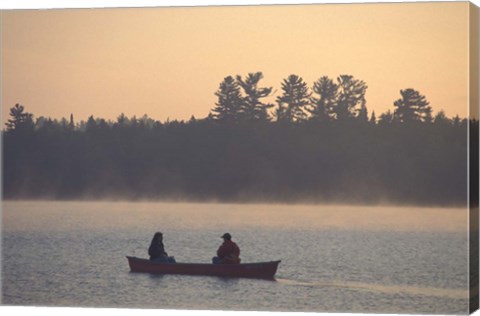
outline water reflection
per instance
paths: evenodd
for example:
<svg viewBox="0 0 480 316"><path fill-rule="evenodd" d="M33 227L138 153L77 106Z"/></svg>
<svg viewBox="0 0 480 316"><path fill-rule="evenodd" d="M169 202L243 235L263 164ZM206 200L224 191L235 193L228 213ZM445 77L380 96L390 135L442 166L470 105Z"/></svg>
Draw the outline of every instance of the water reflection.
<svg viewBox="0 0 480 316"><path fill-rule="evenodd" d="M278 279L279 282L288 286L316 287L320 287L324 288L329 287L344 288L361 290L380 293L393 294L397 294L420 295L438 297L447 297L453 299L463 299L469 296L469 291L460 289L447 289L428 287L424 287L401 285L403 286L395 285L387 285L359 282L348 282L336 280L325 282L311 282L294 280L284 279Z"/></svg>
<svg viewBox="0 0 480 316"><path fill-rule="evenodd" d="M468 305L468 236L466 232L466 209L329 206L189 204L151 203L63 202L5 202L2 214L2 303L7 304L151 308L295 311L425 313L466 313ZM241 248L242 262L282 260L276 275L277 281L170 275L162 276L130 272L125 256L134 252L135 256L146 257L152 233L159 230L163 231L166 250L180 262L209 263L221 242L220 235L228 230Z"/></svg>

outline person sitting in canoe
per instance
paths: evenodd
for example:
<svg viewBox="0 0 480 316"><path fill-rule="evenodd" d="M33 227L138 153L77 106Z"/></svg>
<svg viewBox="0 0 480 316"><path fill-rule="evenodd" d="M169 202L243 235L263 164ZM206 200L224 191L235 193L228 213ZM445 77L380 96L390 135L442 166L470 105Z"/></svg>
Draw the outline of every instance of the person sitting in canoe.
<svg viewBox="0 0 480 316"><path fill-rule="evenodd" d="M148 251L150 258L150 260L161 262L170 263L175 263L175 260L173 256L169 257L167 253L164 248L163 239L163 234L160 232L156 232L154 235L149 248Z"/></svg>
<svg viewBox="0 0 480 316"><path fill-rule="evenodd" d="M240 253L240 250L237 244L231 240L232 236L228 233L225 233L222 237L224 240L223 244L218 248L217 252L217 256L212 258L212 262L215 264L238 264L242 261L239 257Z"/></svg>

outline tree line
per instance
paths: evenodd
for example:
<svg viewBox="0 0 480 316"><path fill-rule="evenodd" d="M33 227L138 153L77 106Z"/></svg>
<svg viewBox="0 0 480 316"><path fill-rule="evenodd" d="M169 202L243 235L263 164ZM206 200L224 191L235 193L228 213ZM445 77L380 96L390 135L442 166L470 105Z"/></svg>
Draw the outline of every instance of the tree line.
<svg viewBox="0 0 480 316"><path fill-rule="evenodd" d="M276 98L276 105L261 100L272 94L273 87L259 87L259 83L263 76L262 72L250 73L243 79L241 75L225 77L215 94L219 99L212 111L211 117L219 121L230 123L236 123L244 121L260 121L265 122L274 120L278 122L296 123L311 120L319 122L325 122L334 120L343 121L355 119L377 123L375 112L369 118L365 95L368 87L364 81L357 79L350 75L340 75L335 81L327 76L323 76L313 83L313 87L309 88L306 82L300 76L293 74L284 79L281 84L282 94ZM380 116L380 121L388 121L409 122L413 121L432 122L432 109L424 96L414 89L408 88L400 91L401 98L393 102L395 109L393 113L388 111ZM438 119L444 119L444 113L440 111Z"/></svg>
<svg viewBox="0 0 480 316"><path fill-rule="evenodd" d="M256 72L244 76L226 76L215 93L217 101L206 118L160 122L146 116L129 118L121 113L115 122L90 116L87 121L75 122L73 116L59 120L42 117L36 118L20 104L12 106L4 134L3 196L8 199L33 198L74 199L85 198L182 199L197 201L254 202L385 203L427 205L463 205L467 199L467 132L469 128L478 128L478 121L446 117L442 110L433 117L432 110L425 96L410 88L401 90L399 99L392 102L394 110L381 114L377 120L374 112L368 116L365 96L367 84L349 75L341 75L335 81L325 76L317 80L311 88L296 74L283 80L275 105L264 100L272 95L273 87L261 87L262 72Z"/></svg>

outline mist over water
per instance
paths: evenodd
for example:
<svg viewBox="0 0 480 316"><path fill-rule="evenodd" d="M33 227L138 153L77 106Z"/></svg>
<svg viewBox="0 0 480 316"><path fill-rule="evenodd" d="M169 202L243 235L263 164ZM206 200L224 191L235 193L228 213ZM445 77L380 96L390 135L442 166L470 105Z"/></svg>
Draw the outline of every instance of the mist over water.
<svg viewBox="0 0 480 316"><path fill-rule="evenodd" d="M458 314L467 312L468 295L467 278L468 249L467 230L467 209L458 208L355 207L351 206L163 203L122 202L4 202L2 213L2 296L2 304L15 305L77 306L196 309L312 311L325 312L370 312ZM220 235L228 230L241 248L242 263L282 259L275 281L182 276L158 276L130 273L125 255L147 257L148 244L155 231L163 231L166 251L180 262L209 262L221 242Z"/></svg>
<svg viewBox="0 0 480 316"><path fill-rule="evenodd" d="M29 230L73 230L97 228L107 229L134 227L147 224L143 220L150 217L159 219L148 225L155 229L178 225L191 229L213 228L217 227L223 229L241 227L272 227L288 229L318 229L414 231L466 232L468 222L468 208L401 207L391 206L311 205L285 204L238 204L147 202L78 201L74 202L22 201L20 202L3 202L3 220L10 224L3 229ZM62 219L62 225L59 224L51 218ZM80 221L76 216L79 212L84 215Z"/></svg>

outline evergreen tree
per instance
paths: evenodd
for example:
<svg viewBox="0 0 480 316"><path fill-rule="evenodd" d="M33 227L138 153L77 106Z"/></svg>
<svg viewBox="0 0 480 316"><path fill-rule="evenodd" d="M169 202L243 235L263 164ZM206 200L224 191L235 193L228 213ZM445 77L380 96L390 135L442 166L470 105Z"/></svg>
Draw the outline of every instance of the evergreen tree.
<svg viewBox="0 0 480 316"><path fill-rule="evenodd" d="M338 121L339 120L345 120L356 116L356 112L360 112L358 107L364 106L366 102L365 97L366 89L368 88L365 82L357 79L350 75L341 75L337 78L339 90L338 95L338 100L336 105L333 111Z"/></svg>
<svg viewBox="0 0 480 316"><path fill-rule="evenodd" d="M456 127L460 126L461 122L461 120L458 114L453 118L452 122L453 120L453 124L455 128Z"/></svg>
<svg viewBox="0 0 480 316"><path fill-rule="evenodd" d="M425 113L424 120L423 118L424 123L432 123L433 121L432 111L430 107Z"/></svg>
<svg viewBox="0 0 480 316"><path fill-rule="evenodd" d="M137 119L136 115L134 115L130 118L129 122L131 127L133 128L137 128L139 124L139 120ZM167 118L167 121L169 121L169 118Z"/></svg>
<svg viewBox="0 0 480 316"><path fill-rule="evenodd" d="M69 129L69 123L66 118L62 118L60 121L60 125L64 130Z"/></svg>
<svg viewBox="0 0 480 316"><path fill-rule="evenodd" d="M75 126L73 114L73 112L70 116L70 120L68 126L68 127L70 130L74 130Z"/></svg>
<svg viewBox="0 0 480 316"><path fill-rule="evenodd" d="M409 122L414 121L431 122L432 118L432 110L426 98L417 91L413 89L409 88L404 90L400 90L401 98L394 102L394 107L396 108L394 112L395 119L401 122Z"/></svg>
<svg viewBox="0 0 480 316"><path fill-rule="evenodd" d="M86 125L86 131L94 131L96 129L97 125L97 123L92 114L88 119Z"/></svg>
<svg viewBox="0 0 480 316"><path fill-rule="evenodd" d="M214 119L224 122L238 122L242 114L242 98L240 93L240 89L239 85L232 76L227 76L220 85L218 91L214 93L218 98L218 102L216 103L216 107L212 110Z"/></svg>
<svg viewBox="0 0 480 316"><path fill-rule="evenodd" d="M115 125L118 126L125 127L123 126L128 126L128 121L129 121L127 117L126 117L124 113L122 113L117 117L117 121Z"/></svg>
<svg viewBox="0 0 480 316"><path fill-rule="evenodd" d="M388 111L380 115L378 123L381 124L389 124L393 123L394 119L394 116L390 110L388 110Z"/></svg>
<svg viewBox="0 0 480 316"><path fill-rule="evenodd" d="M10 109L10 114L11 118L6 122L7 132L18 130L28 130L33 129L34 125L33 119L33 115L31 113L25 112L25 107L17 103L15 106Z"/></svg>
<svg viewBox="0 0 480 316"><path fill-rule="evenodd" d="M452 125L452 120L446 117L444 110L440 111L436 114L434 120L433 118L433 123L437 125L443 126L447 126Z"/></svg>
<svg viewBox="0 0 480 316"><path fill-rule="evenodd" d="M311 100L312 107L306 110L312 114L311 118L314 120L323 121L327 121L331 119L331 114L334 106L335 106L337 99L338 86L331 79L326 76L323 76L314 83L313 88L313 92L319 97L312 97Z"/></svg>
<svg viewBox="0 0 480 316"><path fill-rule="evenodd" d="M150 129L154 127L155 121L146 114L144 114L139 120L141 126L144 128Z"/></svg>
<svg viewBox="0 0 480 316"><path fill-rule="evenodd" d="M376 125L377 121L375 113L375 111L373 111L370 119L370 123L373 125Z"/></svg>
<svg viewBox="0 0 480 316"><path fill-rule="evenodd" d="M242 99L242 116L245 120L254 121L263 121L265 122L270 120L270 117L268 113L269 108L273 107L273 104L267 103L263 103L261 99L269 96L272 91L272 87L263 88L259 88L258 85L259 81L263 78L262 72L258 72L254 73L249 73L245 79L238 75L236 77L238 83L241 87L245 95Z"/></svg>
<svg viewBox="0 0 480 316"><path fill-rule="evenodd" d="M358 114L358 119L363 122L367 122L369 121L368 116L368 111L366 107L365 102L362 102L361 107Z"/></svg>
<svg viewBox="0 0 480 316"><path fill-rule="evenodd" d="M209 112L209 113L205 120L208 121L214 121L215 119L215 115L211 112Z"/></svg>
<svg viewBox="0 0 480 316"><path fill-rule="evenodd" d="M283 94L277 98L278 107L276 114L278 121L297 122L305 120L307 117L306 111L306 106L310 104L309 98L311 94L309 93L307 84L303 80L302 78L296 75L292 74L288 78L283 80L282 85Z"/></svg>

